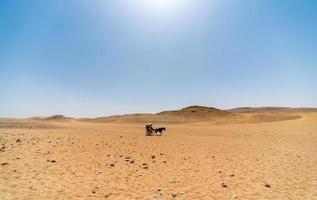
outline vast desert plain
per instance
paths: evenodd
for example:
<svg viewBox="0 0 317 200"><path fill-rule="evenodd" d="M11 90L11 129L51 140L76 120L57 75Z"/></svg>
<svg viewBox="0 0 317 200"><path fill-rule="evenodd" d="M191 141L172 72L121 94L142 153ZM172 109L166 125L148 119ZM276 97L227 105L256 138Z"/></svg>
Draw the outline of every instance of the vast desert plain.
<svg viewBox="0 0 317 200"><path fill-rule="evenodd" d="M57 116L46 118L14 119L0 119L0 200L19 199L23 200L44 199L119 199L125 200L136 199L188 199L192 200L201 199L289 199L312 200L317 198L317 109L243 108L224 111L211 108L197 107L190 107L182 110L155 114L140 114L91 119L74 119ZM161 136L146 137L144 126L147 121L152 121L155 127L165 126L168 130Z"/></svg>

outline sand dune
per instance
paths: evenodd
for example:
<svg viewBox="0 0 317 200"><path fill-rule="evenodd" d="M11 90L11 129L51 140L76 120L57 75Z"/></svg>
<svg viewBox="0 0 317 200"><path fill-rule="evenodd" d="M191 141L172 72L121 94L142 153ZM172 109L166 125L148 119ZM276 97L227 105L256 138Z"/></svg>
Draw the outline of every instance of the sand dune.
<svg viewBox="0 0 317 200"><path fill-rule="evenodd" d="M43 120L56 121L63 121L72 119L73 118L69 118L62 115L53 115L55 116L51 116L49 117L43 118Z"/></svg>
<svg viewBox="0 0 317 200"><path fill-rule="evenodd" d="M211 107L195 106L191 106L178 110L168 111L164 111L159 113L153 114L135 114L121 115L106 117L102 117L91 119L79 119L82 121L99 122L108 123L106 122L117 123L143 123L147 121L158 123L189 123L205 121L212 121L222 119L228 119L239 116L237 114L218 109Z"/></svg>
<svg viewBox="0 0 317 200"><path fill-rule="evenodd" d="M208 108L198 108L194 113L191 109L161 113L153 115L138 115L120 116L113 122L101 123L97 120L8 120L0 120L0 200L22 199L167 199L305 199L309 200L317 199L317 145L317 112L298 110L285 112L277 111L248 113L221 111ZM144 123L152 118L159 121L154 126L167 126L167 132L161 137L144 137ZM255 119L262 115L271 119ZM206 115L208 120L195 121L198 118L206 119ZM189 118L183 123L178 120ZM170 120L164 123L164 116ZM288 115L293 119L284 120Z"/></svg>
<svg viewBox="0 0 317 200"><path fill-rule="evenodd" d="M313 112L317 111L313 109L308 110L303 110L287 108L277 108L273 107L259 108L239 108L227 110L222 110L215 108L211 107L197 106L191 106L178 110L168 111L164 111L159 113L153 114L135 114L119 115L107 117L92 118L78 119L81 121L93 122L110 123L140 123L144 124L145 122L150 121L156 123L194 123L203 122L228 124L243 123L256 123L278 121L289 120L301 118L300 112L307 112L311 111Z"/></svg>

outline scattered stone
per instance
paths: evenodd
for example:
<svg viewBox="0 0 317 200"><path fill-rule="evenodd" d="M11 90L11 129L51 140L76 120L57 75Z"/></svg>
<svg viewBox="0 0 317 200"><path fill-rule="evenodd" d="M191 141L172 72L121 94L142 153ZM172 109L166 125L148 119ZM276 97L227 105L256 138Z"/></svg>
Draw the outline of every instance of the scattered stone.
<svg viewBox="0 0 317 200"><path fill-rule="evenodd" d="M10 164L7 162L5 162L0 164L3 166Z"/></svg>
<svg viewBox="0 0 317 200"><path fill-rule="evenodd" d="M130 163L134 163L134 160L131 160Z"/></svg>
<svg viewBox="0 0 317 200"><path fill-rule="evenodd" d="M228 186L223 182L222 181L221 185L223 188L227 188Z"/></svg>
<svg viewBox="0 0 317 200"><path fill-rule="evenodd" d="M234 177L235 175L236 174L232 173L231 172L230 177Z"/></svg>
<svg viewBox="0 0 317 200"><path fill-rule="evenodd" d="M111 167L114 167L115 165L114 161L113 163L110 164Z"/></svg>
<svg viewBox="0 0 317 200"><path fill-rule="evenodd" d="M239 197L237 195L233 195L233 196L231 197L235 199Z"/></svg>
<svg viewBox="0 0 317 200"><path fill-rule="evenodd" d="M218 173L222 173L222 170L219 170Z"/></svg>
<svg viewBox="0 0 317 200"><path fill-rule="evenodd" d="M176 198L177 197L177 193L175 192L173 192L172 195L173 198Z"/></svg>
<svg viewBox="0 0 317 200"><path fill-rule="evenodd" d="M153 155L151 157L152 159L156 159L154 158L157 156Z"/></svg>
<svg viewBox="0 0 317 200"><path fill-rule="evenodd" d="M158 192L162 191L160 190L162 189L157 189Z"/></svg>
<svg viewBox="0 0 317 200"><path fill-rule="evenodd" d="M19 139L16 140L17 143L21 142L23 142Z"/></svg>
<svg viewBox="0 0 317 200"><path fill-rule="evenodd" d="M107 194L103 196L106 198L107 198L111 196L113 194L111 193L107 193Z"/></svg>
<svg viewBox="0 0 317 200"><path fill-rule="evenodd" d="M143 169L148 169L148 164L146 163L141 164L143 165Z"/></svg>
<svg viewBox="0 0 317 200"><path fill-rule="evenodd" d="M106 199L112 195L113 194L109 193L104 196Z"/></svg>
<svg viewBox="0 0 317 200"><path fill-rule="evenodd" d="M265 182L264 185L265 187L270 188L271 188L271 185L269 183Z"/></svg>

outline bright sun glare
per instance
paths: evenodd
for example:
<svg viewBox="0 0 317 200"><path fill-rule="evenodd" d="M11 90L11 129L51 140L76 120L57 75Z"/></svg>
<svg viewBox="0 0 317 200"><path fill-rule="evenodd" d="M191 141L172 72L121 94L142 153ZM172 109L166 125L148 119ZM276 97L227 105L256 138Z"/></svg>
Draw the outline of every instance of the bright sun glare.
<svg viewBox="0 0 317 200"><path fill-rule="evenodd" d="M147 12L151 12L152 14L159 15L171 15L175 14L181 10L185 5L187 0L144 0L142 1L143 7L143 9L147 10Z"/></svg>
<svg viewBox="0 0 317 200"><path fill-rule="evenodd" d="M151 7L156 9L159 10L166 10L175 9L181 5L181 0L148 0L144 1L146 5L147 6L151 8Z"/></svg>

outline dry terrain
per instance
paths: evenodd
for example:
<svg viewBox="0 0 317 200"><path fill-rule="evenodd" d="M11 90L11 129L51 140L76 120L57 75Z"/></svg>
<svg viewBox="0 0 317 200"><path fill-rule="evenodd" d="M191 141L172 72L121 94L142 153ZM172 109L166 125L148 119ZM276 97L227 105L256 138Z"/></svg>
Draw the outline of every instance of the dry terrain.
<svg viewBox="0 0 317 200"><path fill-rule="evenodd" d="M182 110L155 114L144 114L117 116L108 118L84 119L73 119L55 116L49 118L17 119L0 119L0 200L19 199L23 200L44 199L126 199L187 199L191 200L202 199L284 199L313 200L317 198L317 111L313 109L264 108L260 109L243 108L224 111L212 108L198 107L190 107ZM144 124L149 120L153 121L155 127L164 126L168 129L161 137L145 137L144 132Z"/></svg>

